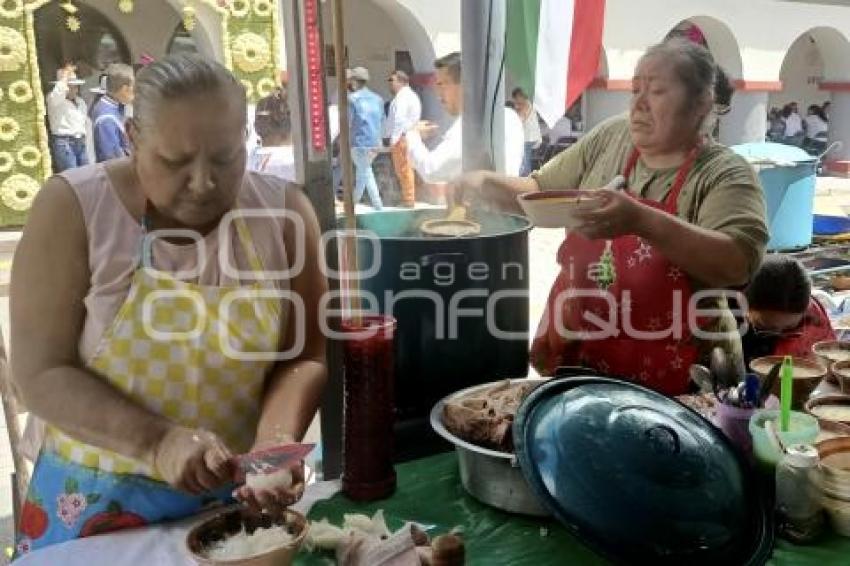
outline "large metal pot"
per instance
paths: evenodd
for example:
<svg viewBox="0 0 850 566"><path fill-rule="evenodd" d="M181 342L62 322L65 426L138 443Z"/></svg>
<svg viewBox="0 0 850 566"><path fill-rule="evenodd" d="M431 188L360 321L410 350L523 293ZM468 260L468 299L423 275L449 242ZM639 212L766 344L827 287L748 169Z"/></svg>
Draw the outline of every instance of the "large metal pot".
<svg viewBox="0 0 850 566"><path fill-rule="evenodd" d="M532 227L527 219L516 215L478 211L470 214L468 219L481 224L479 235L460 237L426 237L419 232L423 221L445 217L446 209L419 209L368 213L357 216L359 262L362 270L373 269L360 280L360 290L374 295L380 312L393 316L398 322L396 338L396 404L398 421L420 420L426 431L428 411L436 401L458 389L501 378L515 378L527 375L528 359L529 300L528 230ZM494 336L488 323L512 337Z"/></svg>
<svg viewBox="0 0 850 566"><path fill-rule="evenodd" d="M548 516L549 512L544 508L532 492L521 471L514 454L484 448L462 440L447 430L442 421L443 407L449 401L490 388L495 383L488 383L457 391L435 404L430 413L430 424L436 432L455 446L458 457L461 482L466 491L477 499L492 506L509 512L537 516ZM544 382L543 378L510 379L511 383L524 382Z"/></svg>

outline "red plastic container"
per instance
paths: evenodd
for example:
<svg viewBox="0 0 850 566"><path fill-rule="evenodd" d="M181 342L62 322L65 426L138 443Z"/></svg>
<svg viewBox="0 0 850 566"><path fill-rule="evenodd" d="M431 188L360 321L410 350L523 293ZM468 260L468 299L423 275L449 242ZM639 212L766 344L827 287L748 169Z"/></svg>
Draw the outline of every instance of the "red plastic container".
<svg viewBox="0 0 850 566"><path fill-rule="evenodd" d="M394 344L396 321L392 316L363 316L359 324L352 320L342 321L341 330L346 335L343 341L344 386L344 433L342 490L349 498L358 501L368 501L386 498L394 492L396 484L396 475L393 465L394 388L395 376Z"/></svg>

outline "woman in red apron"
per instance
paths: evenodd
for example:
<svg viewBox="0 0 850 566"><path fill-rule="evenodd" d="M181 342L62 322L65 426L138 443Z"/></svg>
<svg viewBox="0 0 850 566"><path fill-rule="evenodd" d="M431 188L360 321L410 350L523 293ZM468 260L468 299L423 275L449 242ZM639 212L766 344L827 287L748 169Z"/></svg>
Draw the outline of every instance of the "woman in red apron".
<svg viewBox="0 0 850 566"><path fill-rule="evenodd" d="M758 264L768 238L763 195L754 172L745 161L711 139L714 107L728 106L728 91L709 53L703 47L678 39L651 47L636 66L629 115L605 121L526 179L507 178L488 172L467 173L458 183L459 194L477 196L492 203L511 205L519 194L540 190L577 189L591 191L598 205L581 213L582 225L568 233L557 254L560 269L531 349L531 362L542 375L550 375L559 365L580 365L641 383L671 396L687 392L689 365L704 358L713 346L720 345L740 361L741 347L734 320L719 290L744 287ZM601 189L620 173L625 178L626 190Z"/></svg>

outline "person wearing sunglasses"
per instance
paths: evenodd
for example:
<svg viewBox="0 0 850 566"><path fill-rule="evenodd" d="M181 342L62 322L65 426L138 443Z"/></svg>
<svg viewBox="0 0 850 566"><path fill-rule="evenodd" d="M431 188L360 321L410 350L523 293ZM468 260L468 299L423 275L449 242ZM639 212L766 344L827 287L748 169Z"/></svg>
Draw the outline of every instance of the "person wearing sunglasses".
<svg viewBox="0 0 850 566"><path fill-rule="evenodd" d="M836 339L825 309L811 294L811 282L803 266L792 257L778 254L767 256L753 277L745 292L747 303L747 329L742 338L745 361L748 367L752 359L769 355L809 356L813 345L819 341Z"/></svg>

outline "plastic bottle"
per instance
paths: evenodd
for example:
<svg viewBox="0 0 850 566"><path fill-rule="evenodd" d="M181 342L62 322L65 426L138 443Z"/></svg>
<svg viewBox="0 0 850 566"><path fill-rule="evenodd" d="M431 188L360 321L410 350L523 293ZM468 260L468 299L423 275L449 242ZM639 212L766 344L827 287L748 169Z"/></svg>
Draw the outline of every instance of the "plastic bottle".
<svg viewBox="0 0 850 566"><path fill-rule="evenodd" d="M813 446L799 444L789 447L776 469L776 509L777 529L779 534L790 541L798 544L812 542L822 531L824 522L823 511L813 481L813 476L816 472L819 460L818 452Z"/></svg>

